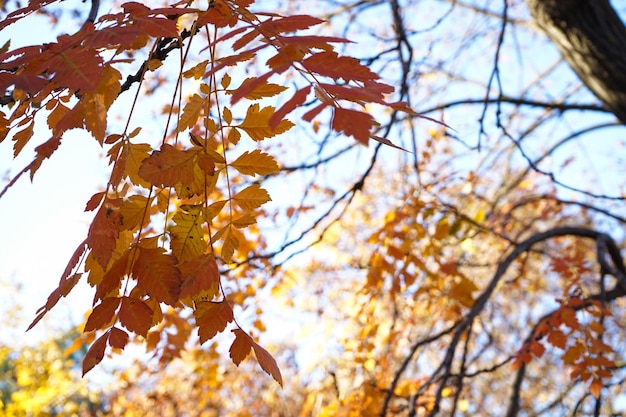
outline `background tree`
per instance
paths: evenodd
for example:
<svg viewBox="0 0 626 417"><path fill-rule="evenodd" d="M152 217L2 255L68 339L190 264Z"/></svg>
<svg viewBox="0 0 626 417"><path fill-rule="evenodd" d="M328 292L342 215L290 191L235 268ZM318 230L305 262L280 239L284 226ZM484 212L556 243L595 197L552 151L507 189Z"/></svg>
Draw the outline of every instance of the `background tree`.
<svg viewBox="0 0 626 417"><path fill-rule="evenodd" d="M83 337L93 343L85 370L101 360L106 348L126 345L126 329L143 335L155 361L191 371L158 375L153 389L132 381L133 370L120 377L120 386L153 394L148 398L176 414L211 390L217 402L198 406L205 414L248 411L309 415L500 415L609 415L617 410L623 385L625 265L621 256L624 188L620 114L622 21L607 1L522 2L396 1L307 3L305 13L327 18L329 25L318 26L309 18L286 19L249 10L264 3L216 1L205 16L189 9L148 11L136 5L126 5L123 13L104 17L94 33L122 36L138 31L157 38L150 55L143 51L144 38L119 42L89 34L89 24L70 39L70 51L89 42L116 53L102 68L118 68L124 57L145 63L125 80L111 71L93 91L71 76L75 85L63 85L68 74L13 71L15 60L3 67L14 87L4 102L20 102L8 120L17 152L33 130L28 108L51 110L52 142L38 148L34 162L21 172L35 171L56 142L54 133L81 126L106 145L114 171L106 193L97 193L87 207L98 210L85 247L79 250L43 313L79 279L82 251L90 251L83 264L98 301L87 322L87 329L105 331ZM264 370L281 379L274 362L246 335L269 334L285 325L285 316L309 328L314 337L299 336L292 367L279 360L291 403L251 374L233 376L218 364L219 342L199 351L189 347L189 338L211 339L236 317L230 356L237 364L252 347ZM141 131L114 127L80 114L98 106L117 112L115 96L140 83L139 96L171 104L149 116L162 121L162 113L179 121L155 135L176 146L144 145L147 123ZM263 106L228 107L223 95L232 100L278 97L285 111L300 107L311 128L263 112ZM116 396L111 401L118 410L147 410L155 406L140 395ZM70 90L43 106L31 84L44 84L54 92ZM54 125L60 103L78 99L69 122ZM167 394L167 387L193 384L183 405ZM186 179L173 175L173 159L193 162ZM288 66L294 69L288 96L283 96L281 76ZM304 4L282 1L285 16L298 16ZM226 68L238 62L257 77L241 83L245 75ZM374 80L373 70L399 90L388 100L389 89ZM192 41L197 35L212 50L208 61ZM377 116L378 125L358 107L342 108L345 102L363 104ZM329 66L330 45L362 62L336 57ZM213 244L200 257L187 238ZM183 289L175 295L165 278L178 275ZM343 133L374 142L367 148L341 137ZM142 207L165 218L165 225L148 221ZM172 52L182 45L179 66L167 68ZM448 126L419 122L418 114L443 120ZM224 402L245 389L260 395ZM294 29L308 29L314 37L286 35ZM183 93L164 95L182 79ZM241 132L259 143L245 149ZM179 16L175 29L162 15ZM215 360L205 374L204 354ZM163 25L162 33L148 23L154 20ZM200 284L196 270L211 278ZM266 140L291 126L284 136ZM180 132L191 138L181 146ZM346 45L341 36L359 41Z"/></svg>

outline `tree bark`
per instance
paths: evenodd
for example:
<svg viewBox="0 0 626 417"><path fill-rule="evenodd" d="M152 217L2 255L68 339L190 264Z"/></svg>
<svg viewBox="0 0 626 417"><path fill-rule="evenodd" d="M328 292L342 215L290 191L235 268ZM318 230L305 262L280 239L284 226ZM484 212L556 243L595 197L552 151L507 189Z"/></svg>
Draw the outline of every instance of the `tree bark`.
<svg viewBox="0 0 626 417"><path fill-rule="evenodd" d="M551 40L559 49L564 58L586 86L590 89L603 104L605 108L613 113L622 123L626 124L626 27L610 4L608 0L525 0L535 23Z"/></svg>

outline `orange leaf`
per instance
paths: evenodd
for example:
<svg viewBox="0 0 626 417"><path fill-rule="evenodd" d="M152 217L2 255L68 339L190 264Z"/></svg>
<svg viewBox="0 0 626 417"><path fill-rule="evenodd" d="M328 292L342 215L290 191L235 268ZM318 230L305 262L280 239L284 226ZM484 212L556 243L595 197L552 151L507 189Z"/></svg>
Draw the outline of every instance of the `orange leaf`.
<svg viewBox="0 0 626 417"><path fill-rule="evenodd" d="M16 133L13 138L14 144L14 157L17 157L21 151L28 142L32 137L34 133L34 123L32 120L27 126L27 127Z"/></svg>
<svg viewBox="0 0 626 417"><path fill-rule="evenodd" d="M278 123L275 129L269 128L269 120L276 110L273 106L268 106L261 109L258 103L255 103L248 108L247 113L242 123L237 127L245 131L253 140L258 141L283 133L295 125L287 120L283 120Z"/></svg>
<svg viewBox="0 0 626 417"><path fill-rule="evenodd" d="M226 226L226 232L223 245L222 244L221 256L224 262L230 262L233 256L234 252L239 246L239 241L234 233L234 229L230 226Z"/></svg>
<svg viewBox="0 0 626 417"><path fill-rule="evenodd" d="M109 336L109 332L106 332L95 341L89 349L83 359L82 370L82 374L83 376L101 362L104 357L104 353L106 348L106 344Z"/></svg>
<svg viewBox="0 0 626 417"><path fill-rule="evenodd" d="M122 217L118 210L121 203L121 199L111 199L107 198L96 215L89 229L87 241L87 245L91 249L91 253L95 260L105 269L114 251L122 222Z"/></svg>
<svg viewBox="0 0 626 417"><path fill-rule="evenodd" d="M177 303L180 292L181 279L180 278L180 272L176 266L176 259L170 254L165 253L165 249L161 248L144 248L140 246L137 249L139 253L136 260L133 265L132 271L133 277L138 280L137 288L159 301L167 304L173 306Z"/></svg>
<svg viewBox="0 0 626 417"><path fill-rule="evenodd" d="M123 278L128 272L127 267L128 269L129 254L127 250L120 258L116 260L110 268L104 274L101 281L97 285L95 296L95 300L101 299L107 296L119 291Z"/></svg>
<svg viewBox="0 0 626 417"><path fill-rule="evenodd" d="M226 328L227 324L234 320L233 312L229 304L225 301L219 302L201 301L196 304L196 308L194 311L194 315L198 329L198 334L201 344L212 338L219 332L221 332Z"/></svg>
<svg viewBox="0 0 626 417"><path fill-rule="evenodd" d="M185 262L179 267L183 281L182 282L179 296L181 300L189 299L190 300L214 294L216 290L216 286L219 282L219 271L213 254L202 254L201 256L189 260Z"/></svg>
<svg viewBox="0 0 626 417"><path fill-rule="evenodd" d="M148 200L148 198L141 195L133 195L124 200L120 209L120 213L123 219L123 225L122 230L132 230L139 226L143 225L149 221L149 208L152 200Z"/></svg>
<svg viewBox="0 0 626 417"><path fill-rule="evenodd" d="M249 335L240 329L235 329L231 331L235 334L235 339L229 350L230 357L234 363L238 366L249 354L252 347L253 342Z"/></svg>
<svg viewBox="0 0 626 417"><path fill-rule="evenodd" d="M85 211L92 211L96 209L100 204L103 198L106 194L105 192L100 192L93 195L86 204Z"/></svg>
<svg viewBox="0 0 626 417"><path fill-rule="evenodd" d="M259 364L263 370L274 378L280 385L282 388L283 384L281 373L276 361L269 352L259 345L253 341L252 346L256 357Z"/></svg>
<svg viewBox="0 0 626 417"><path fill-rule="evenodd" d="M593 396L597 399L600 397L601 389L603 388L603 384L599 378L593 378L590 384L589 389Z"/></svg>
<svg viewBox="0 0 626 417"><path fill-rule="evenodd" d="M351 136L363 144L367 144L370 136L370 131L375 122L371 115L363 112L349 109L335 108L335 109L332 121L332 129L340 133L342 132L349 136Z"/></svg>
<svg viewBox="0 0 626 417"><path fill-rule="evenodd" d="M542 357L546 350L543 344L537 341L532 341L529 346L530 351L537 357L540 358Z"/></svg>
<svg viewBox="0 0 626 417"><path fill-rule="evenodd" d="M257 175L266 175L278 172L279 166L273 157L257 149L251 152L246 151L230 164L233 167L242 174L254 176Z"/></svg>
<svg viewBox="0 0 626 417"><path fill-rule="evenodd" d="M232 197L235 202L244 210L248 211L252 211L258 208L265 203L272 200L271 199L268 192L257 184L254 184L247 187Z"/></svg>
<svg viewBox="0 0 626 417"><path fill-rule="evenodd" d="M267 78L273 74L269 73L262 77L246 78L239 87L233 90L228 90L226 94L232 94L231 104L237 102L239 99L244 98L251 100L258 100L267 97L272 97L288 89L287 87L272 83L268 83Z"/></svg>
<svg viewBox="0 0 626 417"><path fill-rule="evenodd" d="M120 349L124 349L127 344L129 340L129 334L123 330L113 326L110 330L109 345L114 348Z"/></svg>
<svg viewBox="0 0 626 417"><path fill-rule="evenodd" d="M567 342L567 338L566 336L562 331L558 330L551 330L548 334L547 341L553 346L563 349L565 348Z"/></svg>
<svg viewBox="0 0 626 417"><path fill-rule="evenodd" d="M147 304L139 299L123 297L121 307L119 313L119 320L127 329L142 336L146 337L148 331L152 325L152 320L153 312Z"/></svg>
<svg viewBox="0 0 626 417"><path fill-rule="evenodd" d="M99 305L95 307L89 316L85 325L84 331L87 332L103 328L111 322L120 303L120 299L116 297L115 298L109 297L103 299Z"/></svg>
<svg viewBox="0 0 626 417"><path fill-rule="evenodd" d="M160 151L154 151L151 156L143 160L139 169L139 176L150 183L163 188L176 186L177 183L190 184L194 181L195 176L194 171L194 159L198 151L193 149L187 150L180 150L169 144L163 144Z"/></svg>
<svg viewBox="0 0 626 417"><path fill-rule="evenodd" d="M181 132L185 130L194 126L198 120L202 111L207 103L207 99L197 94L194 94L185 105L183 109L183 112L178 122L177 131Z"/></svg>

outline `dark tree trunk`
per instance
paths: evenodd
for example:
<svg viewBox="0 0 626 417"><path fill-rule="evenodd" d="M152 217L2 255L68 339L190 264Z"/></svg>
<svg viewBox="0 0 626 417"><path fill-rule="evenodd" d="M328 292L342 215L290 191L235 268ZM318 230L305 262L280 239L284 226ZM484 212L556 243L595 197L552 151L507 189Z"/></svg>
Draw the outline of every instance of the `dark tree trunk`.
<svg viewBox="0 0 626 417"><path fill-rule="evenodd" d="M626 124L626 28L608 0L526 0L528 6L536 24L556 45L565 59L582 81L602 102L605 108L613 113L622 123Z"/></svg>

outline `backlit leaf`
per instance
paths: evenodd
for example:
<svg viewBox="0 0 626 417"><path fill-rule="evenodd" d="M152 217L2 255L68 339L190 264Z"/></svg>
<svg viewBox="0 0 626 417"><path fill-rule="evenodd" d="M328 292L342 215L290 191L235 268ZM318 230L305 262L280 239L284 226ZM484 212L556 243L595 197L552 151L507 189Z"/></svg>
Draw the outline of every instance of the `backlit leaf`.
<svg viewBox="0 0 626 417"><path fill-rule="evenodd" d="M192 183L195 177L194 170L194 160L198 151L194 149L186 150L180 150L169 144L163 144L161 150L153 152L151 156L143 160L139 172L139 176L150 183L158 186L162 188L175 186L177 183L188 184Z"/></svg>
<svg viewBox="0 0 626 417"><path fill-rule="evenodd" d="M363 112L349 109L335 108L332 123L332 129L339 133L344 133L348 136L351 136L363 144L367 144L370 137L370 131L375 122L371 115Z"/></svg>
<svg viewBox="0 0 626 417"><path fill-rule="evenodd" d="M279 383L282 388L283 382L280 370L275 360L270 353L261 346L253 341L252 346L256 357L259 364L264 371L270 375Z"/></svg>
<svg viewBox="0 0 626 417"><path fill-rule="evenodd" d="M235 339L229 350L230 357L234 363L238 366L249 354L252 347L252 339L243 330L239 329L235 329L231 331L235 334Z"/></svg>
<svg viewBox="0 0 626 417"><path fill-rule="evenodd" d="M107 332L99 337L91 346L83 359L82 368L82 374L83 376L101 362L104 357L107 341L109 336L109 332Z"/></svg>
<svg viewBox="0 0 626 417"><path fill-rule="evenodd" d="M124 297L122 300L121 307L119 313L119 320L128 330L145 337L152 324L152 320L153 312L147 304L139 299Z"/></svg>
<svg viewBox="0 0 626 417"><path fill-rule="evenodd" d="M124 349L128 343L129 337L128 333L123 330L113 326L110 330L109 345L114 348L120 349Z"/></svg>
<svg viewBox="0 0 626 417"><path fill-rule="evenodd" d="M223 331L229 323L234 320L233 312L229 304L225 301L217 302L201 301L196 303L196 308L194 311L194 315L198 329L198 334L201 344L212 338L218 333Z"/></svg>
<svg viewBox="0 0 626 417"><path fill-rule="evenodd" d="M186 129L193 127L197 122L203 109L206 105L206 99L201 96L195 93L186 103L183 109L183 112L178 122L177 131L180 132L184 131Z"/></svg>
<svg viewBox="0 0 626 417"><path fill-rule="evenodd" d="M115 249L117 239L122 225L122 217L119 211L121 200L117 199L106 199L96 215L89 229L87 243L95 260L105 269Z"/></svg>
<svg viewBox="0 0 626 417"><path fill-rule="evenodd" d="M144 248L139 245L137 258L133 265L132 271L133 277L137 279L137 288L149 295L158 301L173 306L177 303L180 292L181 281L180 272L176 266L177 261L171 254L167 254L163 248Z"/></svg>
<svg viewBox="0 0 626 417"><path fill-rule="evenodd" d="M254 184L247 187L238 193L233 196L233 200L237 203L238 206L247 211L252 211L258 208L265 203L272 200L271 199L268 192L257 184Z"/></svg>
<svg viewBox="0 0 626 417"><path fill-rule="evenodd" d="M181 207L174 215L172 220L175 224L170 230L172 252L181 263L198 257L206 251L207 246L201 226L203 222L202 210L202 206L188 206L184 209Z"/></svg>
<svg viewBox="0 0 626 417"><path fill-rule="evenodd" d="M256 175L266 175L278 172L279 166L273 157L257 149L251 152L246 151L234 161L229 164L238 171L243 174L255 176Z"/></svg>
<svg viewBox="0 0 626 417"><path fill-rule="evenodd" d="M201 256L189 260L180 265L179 268L181 273L182 281L180 292L180 300L195 300L202 297L215 295L217 288L219 281L219 271L213 254L202 254Z"/></svg>
<svg viewBox="0 0 626 417"><path fill-rule="evenodd" d="M270 129L268 122L276 109L272 106L268 106L261 109L258 103L255 103L248 108L247 113L242 123L236 127L243 130L254 140L259 141L268 138L274 137L275 135L283 133L295 125L286 119L279 122L275 129Z"/></svg>
<svg viewBox="0 0 626 417"><path fill-rule="evenodd" d="M84 331L86 332L101 329L103 328L111 322L120 303L120 299L116 297L114 298L108 297L110 298L104 298L99 305L95 307L89 316L85 325Z"/></svg>

